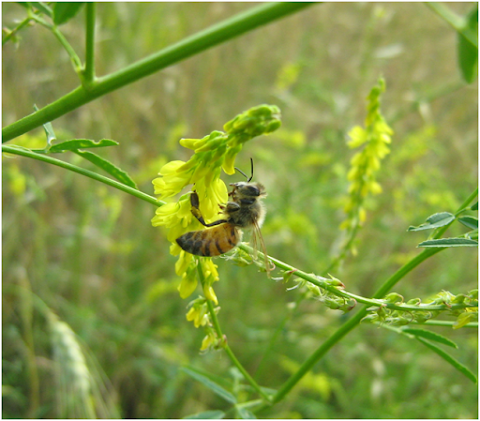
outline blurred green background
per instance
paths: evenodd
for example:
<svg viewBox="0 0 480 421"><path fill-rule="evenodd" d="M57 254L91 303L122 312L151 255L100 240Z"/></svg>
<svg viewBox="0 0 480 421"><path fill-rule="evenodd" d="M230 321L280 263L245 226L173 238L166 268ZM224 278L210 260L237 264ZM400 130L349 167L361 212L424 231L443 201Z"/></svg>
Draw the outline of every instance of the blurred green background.
<svg viewBox="0 0 480 421"><path fill-rule="evenodd" d="M110 138L120 142L120 146L95 151L127 171L143 191L153 195L152 180L168 160L188 159L191 153L178 145L180 137L201 138L248 108L263 103L278 105L282 111L283 127L272 135L250 141L235 164L248 173L250 156L255 161L255 179L266 185L268 213L263 232L269 254L308 272L322 273L341 242L342 205L348 186L346 179L352 152L346 145L348 131L366 117L365 97L381 75L388 83L381 110L396 134L378 177L385 192L367 201L368 220L359 235L358 253L334 273L351 291L368 297L398 268L416 254L425 233L406 233L407 226L419 224L436 211L455 211L477 185L477 84L463 84L457 64L456 32L421 3L328 3L314 6L200 54L84 106L52 123L59 138ZM233 379L228 358L220 351L201 355L199 349L204 333L185 320L187 300L181 300L176 289L179 282L164 231L150 226L155 207L78 174L24 158L3 158L3 418L87 417L90 403L79 402L82 390L90 390L97 404L96 417L151 418L179 418L204 410L229 408L227 403L178 369L187 364L229 380ZM282 403L260 415L267 418L477 418L477 386L416 341L364 323L328 354ZM214 286L221 305L220 322L236 355L262 386L277 388L348 317L309 300L303 302L259 367L273 333L300 292L268 279L253 266L240 268L218 258L221 281ZM98 3L97 75L105 75L213 24L255 6L251 3ZM7 43L3 49L3 126L13 122L74 89L79 82L63 49L47 29L37 26L22 31L20 44ZM426 298L444 289L456 294L477 287L477 250L451 249L434 256L401 281L394 290L407 298ZM450 353L475 372L477 368L477 332L473 329L432 328L462 345ZM61 29L81 57L84 54L84 11ZM24 9L12 3L2 3L4 27L25 16ZM44 135L40 128L10 143L42 147ZM58 318L49 325L41 307L26 290L35 293ZM448 3L458 14L467 14L475 3ZM85 168L94 168L80 157L66 154L60 157ZM454 225L447 234L454 236L464 232ZM225 178L226 182L238 181L237 175Z"/></svg>

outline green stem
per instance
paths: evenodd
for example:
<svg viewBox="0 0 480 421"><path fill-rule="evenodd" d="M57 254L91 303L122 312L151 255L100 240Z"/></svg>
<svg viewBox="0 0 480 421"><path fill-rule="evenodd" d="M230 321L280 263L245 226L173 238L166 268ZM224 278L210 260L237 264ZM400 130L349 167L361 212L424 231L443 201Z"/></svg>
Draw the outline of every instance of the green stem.
<svg viewBox="0 0 480 421"><path fill-rule="evenodd" d="M468 27L464 18L459 16L448 8L445 4L436 2L426 2L425 4L456 31L460 34L464 36L472 45L478 48L478 44L477 35L472 32Z"/></svg>
<svg viewBox="0 0 480 421"><path fill-rule="evenodd" d="M307 273L275 258L269 256L268 259L274 263L278 267L285 271L292 272L296 276L321 288L337 296L348 299L353 299L360 303L365 304L370 307L385 307L392 310L405 311L411 312L418 311L440 311L460 309L477 306L462 304L454 304L450 306L425 304L417 305L397 304L386 302L381 299L387 294L380 291L372 298L366 298L349 292L330 284L330 280ZM386 292L402 277L411 270L407 265L396 273L397 277L390 278L384 286ZM428 248L416 257L422 261L445 248ZM253 248L243 243L237 246L249 254L253 253ZM414 258L411 262L415 266L418 264ZM263 253L258 251L259 256L263 258Z"/></svg>
<svg viewBox="0 0 480 421"><path fill-rule="evenodd" d="M289 392L333 346L358 325L367 313L368 306L373 304L378 306L378 302L369 300L363 308L343 325L315 351L287 381L278 391L272 400L264 393L260 387L239 362L227 344L224 349L232 362L242 373L255 390L267 401L256 410L261 410L283 399ZM2 151L43 161L84 175L133 195L156 206L160 206L164 203L140 191L108 178L45 155L36 154L25 148L3 145ZM403 277L426 259L446 248L437 248L435 249L426 249L403 266L382 285L373 296L373 300L382 298ZM340 290L320 280L278 260L270 257L270 259L283 269L295 271L295 275L303 278L333 293L338 292L357 299L368 300L363 298ZM213 324L219 337L223 337L212 303L207 300ZM467 207L478 194L478 187L464 202L457 212ZM450 225L447 225L438 229L434 238L439 238ZM251 248L242 243L239 247L246 251L251 253ZM203 286L203 274L199 269L199 276ZM403 309L406 307L398 306Z"/></svg>
<svg viewBox="0 0 480 421"><path fill-rule="evenodd" d="M35 128L53 120L97 98L156 72L171 65L254 29L301 10L316 3L303 3L288 2L284 3L269 3L263 4L210 27L127 67L107 76L100 78L87 89L81 86L36 112L25 117L2 129L2 142L8 141Z"/></svg>
<svg viewBox="0 0 480 421"><path fill-rule="evenodd" d="M70 58L76 73L80 74L82 66L81 60L80 59L73 48L64 36L56 26L52 26L52 31L53 33L62 45L66 51Z"/></svg>
<svg viewBox="0 0 480 421"><path fill-rule="evenodd" d="M435 320L428 320L422 323L418 322L413 322L410 324L419 325L440 326L444 327L448 327L452 328L454 326L455 322L456 321ZM478 328L478 322L471 322L461 327L464 328Z"/></svg>
<svg viewBox="0 0 480 421"><path fill-rule="evenodd" d="M86 52L84 73L84 80L88 87L95 79L95 28L96 6L95 2L86 2Z"/></svg>
<svg viewBox="0 0 480 421"><path fill-rule="evenodd" d="M364 306L363 308L343 325L314 352L301 366L296 373L291 376L278 391L274 397L272 403L275 404L284 398L290 391L313 367L327 352L347 334L356 327L367 314L367 310L368 306ZM372 298L376 299L381 298L403 277L426 259L445 249L439 248L437 249L427 249L408 262L389 278L377 291ZM460 207L459 210L465 208L475 198L478 193L478 188L476 191L470 195ZM438 230L435 238L440 237L450 225L448 225ZM257 411L267 408L269 404L264 404L257 409Z"/></svg>
<svg viewBox="0 0 480 421"><path fill-rule="evenodd" d="M226 353L232 362L243 375L250 384L259 394L265 401L269 402L271 398L265 393L254 379L250 375L236 357L226 341L223 347ZM209 312L211 320L218 337L221 339L224 337L216 314L214 306L212 300L206 299ZM204 275L202 271L200 263L199 258L197 258L197 270L199 279L203 288L205 285L205 280Z"/></svg>
<svg viewBox="0 0 480 421"><path fill-rule="evenodd" d="M303 279L335 295L345 298L354 299L358 302L371 306L378 307L382 306L393 310L408 311L440 311L448 309L458 309L469 307L462 304L455 304L450 307L443 305L425 305L421 306L387 303L377 300L385 296L388 291L407 273L414 267L429 257L444 249L445 248L434 248L430 249L426 249L410 262L400 269L379 289L372 299L366 298L337 288L329 284L329 280L317 277L300 270L279 260L272 257L267 257L279 267L284 270L294 272L295 276ZM161 206L165 203L145 193L114 180L96 173L46 155L33 152L25 148L12 145L2 145L2 151L8 153L19 155L49 163L78 173L123 191L156 206ZM469 204L478 194L478 187L464 202L457 213L466 208ZM450 225L439 228L433 238L439 238ZM251 254L253 250L250 246L242 243L239 248ZM258 252L262 258L264 253Z"/></svg>
<svg viewBox="0 0 480 421"><path fill-rule="evenodd" d="M81 68L81 61L71 45L70 45L66 39L60 31L57 26L52 25L46 22L40 17L33 13L31 13L30 18L51 31L59 41L65 49L70 58L76 72L80 74ZM46 123L47 121L43 123L42 124Z"/></svg>
<svg viewBox="0 0 480 421"><path fill-rule="evenodd" d="M123 191L158 207L164 205L165 203L141 191L104 176L52 157L47 155L35 153L25 148L12 145L2 145L2 152L5 152L30 158L45 162L83 175Z"/></svg>
<svg viewBox="0 0 480 421"><path fill-rule="evenodd" d="M2 45L5 45L11 38L15 36L17 32L18 32L24 27L28 25L31 19L29 15L27 18L26 18L16 26L16 27L3 37L2 41Z"/></svg>

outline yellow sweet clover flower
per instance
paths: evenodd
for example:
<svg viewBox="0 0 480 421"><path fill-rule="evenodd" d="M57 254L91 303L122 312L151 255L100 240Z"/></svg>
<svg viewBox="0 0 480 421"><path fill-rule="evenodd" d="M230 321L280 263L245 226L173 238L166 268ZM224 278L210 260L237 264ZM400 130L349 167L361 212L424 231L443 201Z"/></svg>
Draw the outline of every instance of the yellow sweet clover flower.
<svg viewBox="0 0 480 421"><path fill-rule="evenodd" d="M388 146L391 142L392 130L388 125L380 111L380 96L385 90L385 83L384 79L379 79L378 84L373 87L367 98L368 102L368 110L365 122L365 128L358 126L353 127L348 134L350 139L347 145L351 148L364 147L361 151L354 155L350 163L351 167L347 176L350 183L348 191L348 197L344 209L347 216L339 227L347 231L347 235L335 264L345 257L347 251L357 254L354 245L354 241L356 234L367 218L364 206L365 198L370 194L375 195L381 193L382 189L380 185L376 180L376 174L380 168L382 159L391 151Z"/></svg>
<svg viewBox="0 0 480 421"><path fill-rule="evenodd" d="M211 320L211 316L208 310L207 299L201 296L188 304L190 308L186 315L187 320L193 322L196 328L203 327L207 335L203 339L200 351L206 351L211 348L217 349L225 344L225 339L220 340L214 328ZM219 308L215 308L215 312L218 312Z"/></svg>
<svg viewBox="0 0 480 421"><path fill-rule="evenodd" d="M220 345L217 336L213 330L212 329L208 329L208 333L207 334L204 338L201 346L200 351L206 351L211 348L216 348Z"/></svg>
<svg viewBox="0 0 480 421"><path fill-rule="evenodd" d="M195 185L195 189L200 199L200 212L207 223L218 219L219 205L227 202L228 194L226 185L220 178L222 169L227 174L232 175L235 171L234 167L235 159L245 143L254 137L272 132L280 127L280 110L277 106L261 105L250 109L223 125L225 132L215 131L201 139L181 139L179 144L194 151L194 155L186 162L177 160L165 164L160 171L160 177L153 180L155 192L162 199L173 197L190 185ZM197 285L197 265L203 276L203 290L206 297L217 304L218 302L211 284L219 279L218 273L210 258L193 259L192 255L182 250L174 240L187 232L204 228L191 213L190 194L185 194L175 202L168 203L158 208L152 220L152 226L164 226L167 230L167 239L172 243L170 254L180 256L175 266L176 274L182 278L178 289L182 298L186 298L192 294Z"/></svg>
<svg viewBox="0 0 480 421"><path fill-rule="evenodd" d="M381 165L381 161L390 151L388 146L391 142L392 130L388 125L380 111L380 97L385 88L385 81L380 79L377 86L373 87L368 97L368 111L365 123L365 128L358 126L353 127L348 134L351 140L347 143L351 149L363 146L362 150L353 156L351 160L351 168L347 176L350 183L348 192L349 196L344 208L347 216L340 227L353 233L362 225L366 218L366 214L363 204L367 194L379 194L382 190L380 184L376 181L375 176Z"/></svg>
<svg viewBox="0 0 480 421"><path fill-rule="evenodd" d="M189 304L190 309L187 313L186 317L188 321L193 321L195 327L197 328L201 326L205 326L210 324L208 313L208 309L206 301L202 296Z"/></svg>

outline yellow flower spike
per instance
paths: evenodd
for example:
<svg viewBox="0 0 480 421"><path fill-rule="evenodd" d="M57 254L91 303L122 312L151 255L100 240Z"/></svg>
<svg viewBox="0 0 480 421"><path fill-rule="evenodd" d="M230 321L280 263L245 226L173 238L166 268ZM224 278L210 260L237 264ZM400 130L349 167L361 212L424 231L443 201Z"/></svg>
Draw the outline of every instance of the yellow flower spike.
<svg viewBox="0 0 480 421"><path fill-rule="evenodd" d="M193 293L197 286L198 282L196 276L196 271L194 266L192 271L191 267L194 265L189 265L185 273L183 274L181 282L178 288L181 298L185 299Z"/></svg>
<svg viewBox="0 0 480 421"><path fill-rule="evenodd" d="M193 255L182 250L180 252L180 256L175 265L175 271L178 276L182 276L186 271L189 266L192 262L193 258Z"/></svg>
<svg viewBox="0 0 480 421"><path fill-rule="evenodd" d="M213 332L211 332L206 336L205 336L202 342L202 347L201 345L200 351L204 351L208 349L209 348L214 346L216 342L216 337Z"/></svg>
<svg viewBox="0 0 480 421"><path fill-rule="evenodd" d="M170 245L170 247L169 251L172 256L175 256L179 255L182 250L176 242Z"/></svg>
<svg viewBox="0 0 480 421"><path fill-rule="evenodd" d="M193 150L195 150L200 147L205 143L205 139L180 139L179 144L180 142L180 145L186 148Z"/></svg>
<svg viewBox="0 0 480 421"><path fill-rule="evenodd" d="M189 311L187 312L186 317L187 321L194 321L197 315L198 310L195 307L191 307Z"/></svg>
<svg viewBox="0 0 480 421"><path fill-rule="evenodd" d="M388 146L391 142L392 129L387 124L380 110L380 97L385 88L385 82L381 78L377 85L372 88L368 97L367 115L365 119L365 127L355 126L349 132L350 140L347 146L354 148L362 146L361 151L355 154L350 161L350 169L347 174L347 178L350 183L348 190L348 198L344 208L347 215L346 220L342 222L341 228L347 230L348 234L342 248L349 248L350 252L355 253L351 247L353 238L358 232L357 228L366 220L366 213L363 205L368 194L379 194L382 190L380 185L376 180L376 174L381 166L381 161L390 151Z"/></svg>
<svg viewBox="0 0 480 421"><path fill-rule="evenodd" d="M214 302L216 306L217 304L218 306L218 300L212 286L205 286L203 289L206 298Z"/></svg>
<svg viewBox="0 0 480 421"><path fill-rule="evenodd" d="M233 175L235 172L234 163L235 165L235 159L237 155L242 149L243 145L241 144L236 146L229 149L226 154L224 160L222 167L225 173L229 175Z"/></svg>
<svg viewBox="0 0 480 421"><path fill-rule="evenodd" d="M178 171L185 163L184 161L178 160L174 160L176 161L171 161L164 165L161 169L159 173L159 175L167 176L178 172Z"/></svg>
<svg viewBox="0 0 480 421"><path fill-rule="evenodd" d="M220 206L228 201L228 188L220 178L222 168L226 174L235 174L234 164L236 156L242 149L244 143L256 136L270 133L280 127L280 111L277 106L261 105L238 115L224 125L225 132L215 131L201 139L181 139L179 144L195 152L187 162L178 160L167 163L160 170L161 177L153 179L154 191L163 198L174 196L191 184L191 189L197 192L200 203L200 212L207 223L219 219ZM152 226L162 226L168 229L167 238L172 244L169 251L173 255L180 255L174 269L182 279L178 289L182 298L190 297L197 285L196 265L191 255L181 250L175 240L187 232L203 229L201 223L192 215L191 196L188 194L183 196L175 203L169 203L158 208L152 220ZM204 291L208 298L216 303L218 301L211 284L219 279L216 267L209 259L200 258L201 272L204 276ZM195 319L197 323L208 323L203 316L202 321ZM188 317L192 317L193 312L189 310Z"/></svg>

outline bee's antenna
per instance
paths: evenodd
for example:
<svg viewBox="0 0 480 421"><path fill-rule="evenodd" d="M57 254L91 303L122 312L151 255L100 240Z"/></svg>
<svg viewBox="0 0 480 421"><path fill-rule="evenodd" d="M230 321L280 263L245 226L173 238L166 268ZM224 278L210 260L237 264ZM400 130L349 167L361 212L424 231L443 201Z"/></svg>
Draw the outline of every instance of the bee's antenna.
<svg viewBox="0 0 480 421"><path fill-rule="evenodd" d="M246 178L248 178L248 177L243 171L236 167L234 167L235 170L239 172Z"/></svg>
<svg viewBox="0 0 480 421"><path fill-rule="evenodd" d="M253 176L253 160L251 157L251 175L247 182L250 182L252 180Z"/></svg>
<svg viewBox="0 0 480 421"><path fill-rule="evenodd" d="M234 169L241 173L244 177L248 179L247 181L248 183L252 180L253 176L253 160L251 157L251 175L249 179L248 177L243 171L236 167L234 167Z"/></svg>

